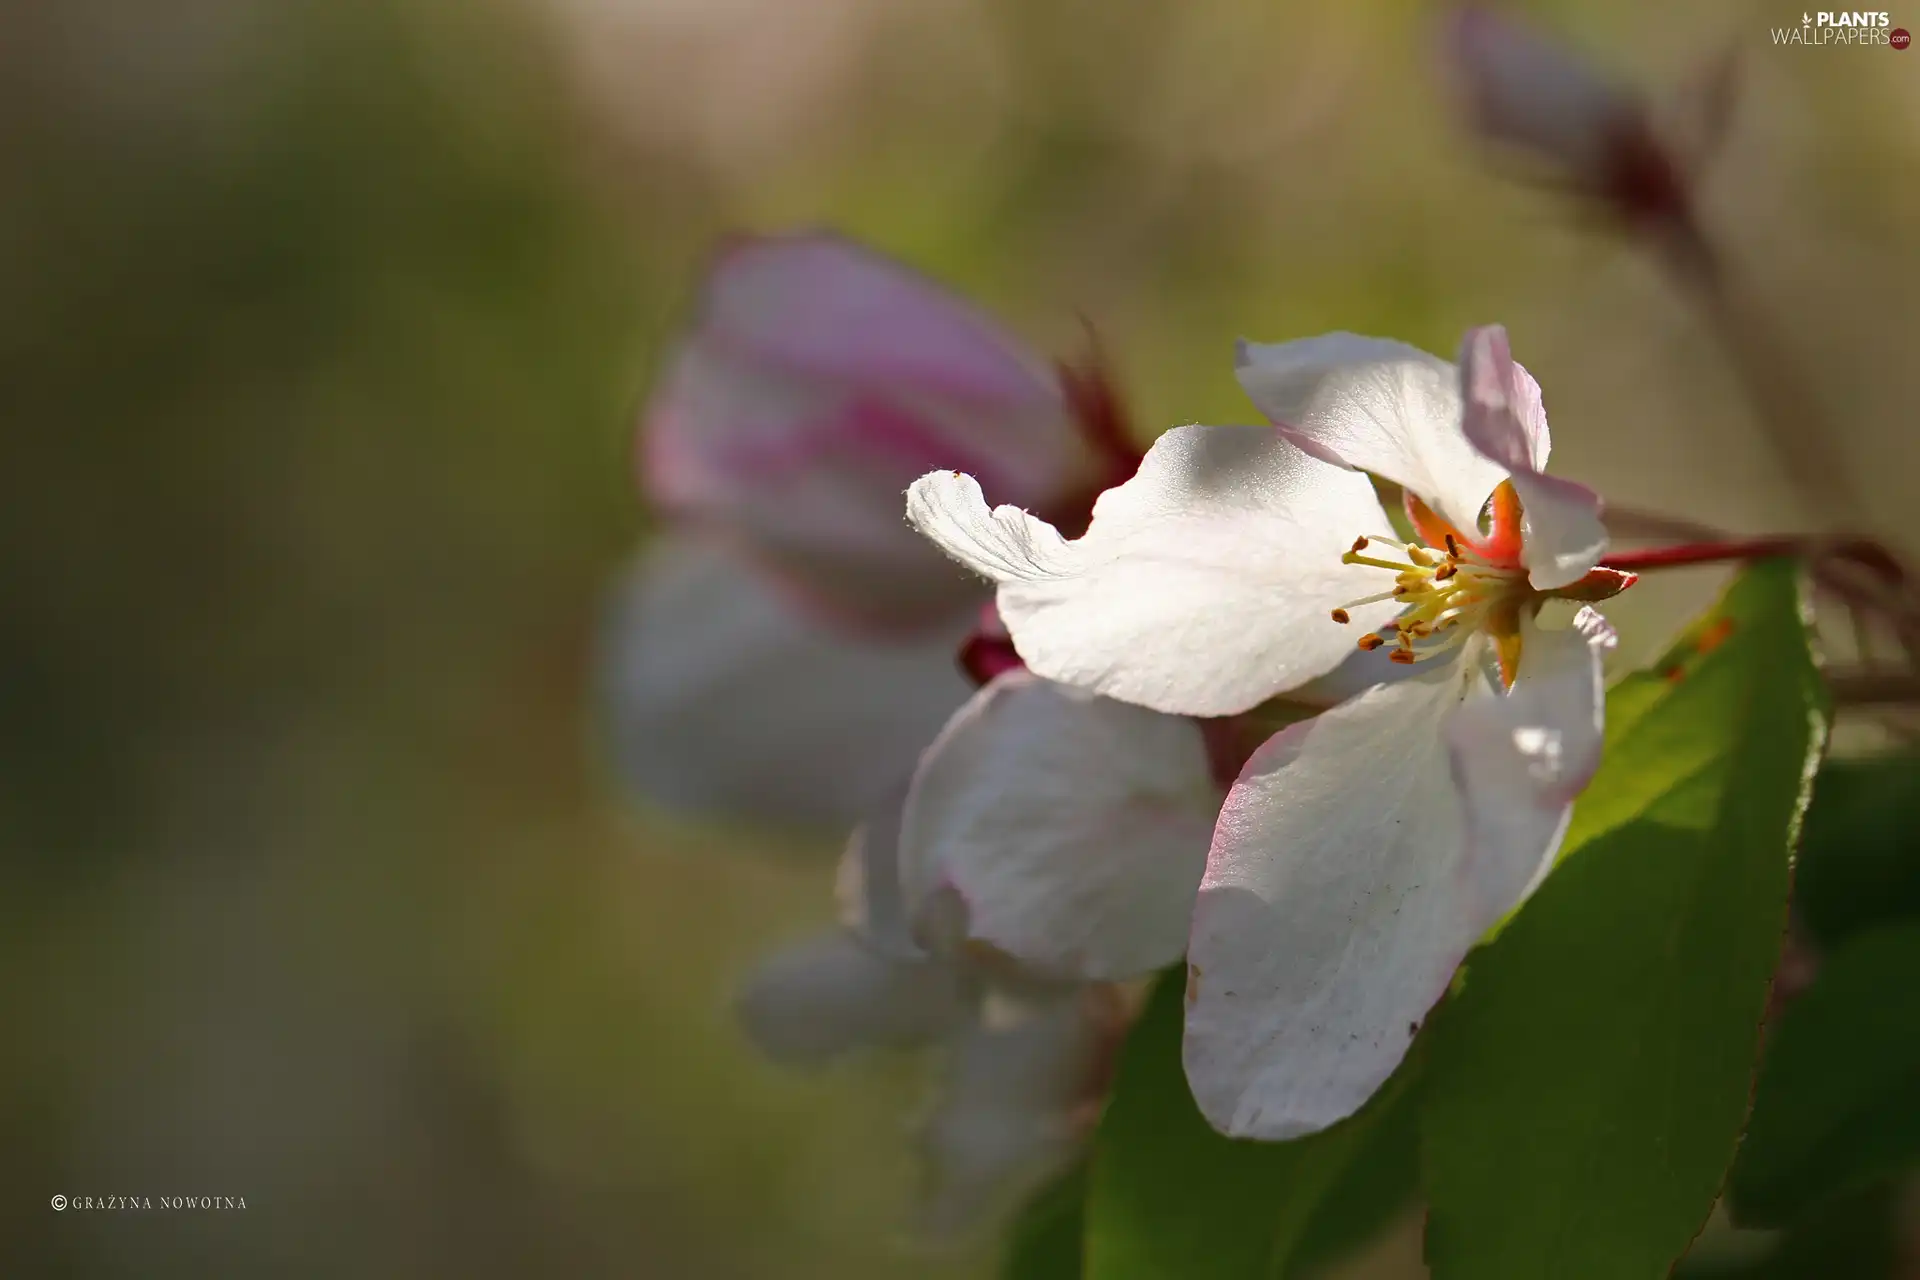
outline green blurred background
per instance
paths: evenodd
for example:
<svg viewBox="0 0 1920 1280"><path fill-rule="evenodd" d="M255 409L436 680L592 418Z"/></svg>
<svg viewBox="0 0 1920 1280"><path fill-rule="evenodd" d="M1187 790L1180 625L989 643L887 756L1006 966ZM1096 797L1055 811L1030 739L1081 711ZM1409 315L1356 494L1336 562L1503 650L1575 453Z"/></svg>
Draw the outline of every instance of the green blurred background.
<svg viewBox="0 0 1920 1280"><path fill-rule="evenodd" d="M901 1242L913 1177L902 1133L919 1081L899 1063L792 1079L757 1063L728 1021L727 996L757 953L828 919L827 842L749 836L639 812L606 772L588 694L601 590L647 530L630 472L635 413L712 240L727 228L827 224L870 239L983 300L1047 350L1076 353L1089 319L1118 363L1143 427L1249 418L1230 371L1231 342L1354 328L1450 352L1467 325L1501 319L1548 394L1561 470L1626 501L1754 531L1820 521L1762 441L1719 349L1650 263L1543 194L1502 180L1445 113L1429 6L1228 0L280 0L0 3L0 383L7 454L0 470L0 949L9 979L0 1085L0 1253L7 1275L876 1277L979 1272L987 1246L934 1257ZM1908 395L1919 270L1920 53L1769 47L1774 5L1583 2L1535 12L1651 85L1732 44L1745 52L1742 103L1704 195L1710 218L1813 380L1860 498L1848 519L1894 539L1920 488ZM51 1195L245 1195L244 1212L53 1214ZM1685 579L1642 586L1614 614L1643 654L1703 584ZM1418 1244L1404 1231L1371 1273L1406 1274Z"/></svg>

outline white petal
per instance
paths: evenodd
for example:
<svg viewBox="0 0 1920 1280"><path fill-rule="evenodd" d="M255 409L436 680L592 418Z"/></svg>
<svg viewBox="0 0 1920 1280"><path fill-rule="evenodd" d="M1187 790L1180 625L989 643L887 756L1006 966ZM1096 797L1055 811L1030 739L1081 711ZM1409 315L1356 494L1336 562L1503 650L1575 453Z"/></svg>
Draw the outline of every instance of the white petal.
<svg viewBox="0 0 1920 1280"><path fill-rule="evenodd" d="M1107 699L1020 671L999 676L957 714L922 758L907 805L901 841L909 899L948 885L964 905L966 936L994 947L1044 978L1122 979L1172 964L1185 950L1190 918L1220 800L1199 730L1193 722Z"/></svg>
<svg viewBox="0 0 1920 1280"><path fill-rule="evenodd" d="M941 1099L922 1130L921 1140L934 1183L925 1212L926 1227L935 1234L952 1234L1004 1210L1070 1159L1088 1137L1125 1024L1117 994L1106 988L1084 988L1036 1007L1023 1021L1011 1026L982 1023L955 1044Z"/></svg>
<svg viewBox="0 0 1920 1280"><path fill-rule="evenodd" d="M1508 470L1526 516L1522 558L1534 587L1547 591L1574 582L1599 563L1608 543L1599 498L1583 486L1543 474L1550 450L1550 438L1539 386L1523 367L1512 360L1505 331L1498 325L1471 330L1463 345L1461 368L1465 435L1477 450Z"/></svg>
<svg viewBox="0 0 1920 1280"><path fill-rule="evenodd" d="M836 931L774 953L748 981L738 999L737 1012L746 1032L770 1059L789 1066L815 1066L864 1049L904 1047L929 1043L969 1023L978 1007L978 992L962 968L937 961L903 962L880 955L849 933Z"/></svg>
<svg viewBox="0 0 1920 1280"><path fill-rule="evenodd" d="M1531 892L1552 865L1573 801L1598 764L1601 730L1600 654L1612 643L1610 628L1589 608L1561 633L1529 628L1515 688L1504 695L1480 677L1472 660L1397 686L1384 686L1276 736L1251 759L1225 805L1195 917L1185 1063L1196 1100L1215 1126L1232 1135L1282 1139L1320 1130L1357 1110L1396 1068L1420 1023L1472 945Z"/></svg>
<svg viewBox="0 0 1920 1280"><path fill-rule="evenodd" d="M899 494L912 479L935 467L965 467L979 475L998 500L1043 507L1090 483L1092 460L1072 424L1054 375L978 313L925 278L856 245L829 235L743 240L720 259L707 283L697 321L679 345L645 416L641 479L659 506L730 541L777 571L815 610L848 623L885 628L920 626L971 606L973 591L899 521Z"/></svg>
<svg viewBox="0 0 1920 1280"><path fill-rule="evenodd" d="M1574 583L1600 563L1610 542L1601 514L1602 502L1593 491L1577 483L1541 473L1516 472L1511 478L1524 511L1522 560L1532 586L1545 591Z"/></svg>
<svg viewBox="0 0 1920 1280"><path fill-rule="evenodd" d="M1601 660L1615 639L1598 612L1586 607L1566 630L1527 629L1517 681L1505 696L1472 697L1450 718L1446 730L1456 781L1464 803L1471 857L1468 868L1474 895L1469 923L1482 933L1520 904L1551 868L1575 800L1600 763L1604 716Z"/></svg>
<svg viewBox="0 0 1920 1280"><path fill-rule="evenodd" d="M1331 608L1381 588L1381 574L1339 560L1356 536L1385 528L1385 518L1366 478L1318 461L1259 427L1185 426L1163 433L1132 480L1100 496L1087 535L1069 543L1045 522L1006 506L989 512L977 483L945 471L924 477L909 490L908 519L963 563L1001 584L997 604L1024 661L1038 674L1161 711L1197 715L1231 715L1324 673L1345 660L1359 631L1330 622ZM1371 629L1392 615L1390 604L1354 609L1354 626Z"/></svg>
<svg viewBox="0 0 1920 1280"><path fill-rule="evenodd" d="M1250 398L1288 438L1322 459L1390 479L1422 498L1463 531L1476 530L1482 507L1506 472L1472 448L1462 432L1458 373L1449 362L1401 342L1337 333L1273 346L1240 342L1236 355L1237 374Z"/></svg>
<svg viewBox="0 0 1920 1280"><path fill-rule="evenodd" d="M1197 906L1191 948L1185 1068L1198 1105L1214 1126L1231 1135L1280 1141L1326 1128L1359 1108L1396 1068L1422 1020L1479 934L1465 918L1462 878L1465 849L1462 815L1440 729L1475 677L1458 662L1396 685L1385 685L1275 736L1251 758L1223 808Z"/></svg>
<svg viewBox="0 0 1920 1280"><path fill-rule="evenodd" d="M846 825L861 820L907 772L918 751L970 692L953 659L966 622L958 618L949 633L897 644L851 640L797 615L783 598L726 553L699 541L666 541L652 548L610 601L601 671L617 765L642 795L671 808L766 820Z"/></svg>

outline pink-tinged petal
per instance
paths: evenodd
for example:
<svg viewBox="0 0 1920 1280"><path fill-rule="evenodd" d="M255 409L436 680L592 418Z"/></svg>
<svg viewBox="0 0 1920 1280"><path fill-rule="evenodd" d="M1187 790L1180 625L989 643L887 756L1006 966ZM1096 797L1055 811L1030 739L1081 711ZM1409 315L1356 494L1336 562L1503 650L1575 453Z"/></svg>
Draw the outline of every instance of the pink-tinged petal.
<svg viewBox="0 0 1920 1280"><path fill-rule="evenodd" d="M851 640L795 614L781 597L724 551L696 539L655 545L614 595L607 619L601 677L616 765L640 794L668 808L767 821L846 826L865 818L909 770L919 750L971 692L952 659L967 622L962 617L949 632L898 645Z"/></svg>
<svg viewBox="0 0 1920 1280"><path fill-rule="evenodd" d="M1483 8L1467 7L1454 14L1446 43L1474 127L1493 141L1535 152L1593 188L1605 187L1612 178L1619 138L1636 128L1641 109L1637 101L1567 47L1522 24Z"/></svg>
<svg viewBox="0 0 1920 1280"><path fill-rule="evenodd" d="M1539 386L1523 367L1512 360L1505 330L1498 325L1471 330L1463 344L1460 367L1465 435L1476 450L1508 470L1525 515L1522 561L1535 588L1548 591L1578 580L1600 562L1608 543L1599 497L1582 485L1543 474L1550 451L1550 438Z"/></svg>
<svg viewBox="0 0 1920 1280"><path fill-rule="evenodd" d="M701 303L698 328L716 342L766 363L836 381L907 386L980 407L1028 407L1056 396L1051 370L985 314L936 281L855 241L830 233L802 232L739 238L727 245L711 272Z"/></svg>
<svg viewBox="0 0 1920 1280"><path fill-rule="evenodd" d="M1403 343L1342 332L1270 346L1241 342L1236 350L1236 371L1246 393L1287 439L1328 462L1368 472L1395 482L1426 501L1463 531L1476 530L1483 506L1506 472L1471 447L1462 431L1458 372L1449 362Z"/></svg>
<svg viewBox="0 0 1920 1280"><path fill-rule="evenodd" d="M1538 382L1513 360L1505 327L1491 324L1470 330L1463 341L1459 370L1462 389L1464 435L1477 451L1510 472L1545 470L1550 453L1551 439Z"/></svg>
<svg viewBox="0 0 1920 1280"><path fill-rule="evenodd" d="M1596 611L1583 607L1565 630L1528 629L1518 678L1507 695L1471 698L1455 712L1445 727L1454 776L1464 804L1469 848L1468 881L1473 891L1468 925L1483 933L1525 899L1552 867L1573 803L1599 766L1604 726L1603 654L1615 645L1615 635Z"/></svg>
<svg viewBox="0 0 1920 1280"><path fill-rule="evenodd" d="M1222 811L1197 906L1190 948L1189 1005L1184 1057L1195 1099L1212 1125L1231 1136L1283 1140L1318 1131L1355 1112L1391 1074L1479 931L1469 918L1464 823L1441 727L1478 678L1471 665L1456 663L1399 684L1385 685L1276 735L1249 760Z"/></svg>
<svg viewBox="0 0 1920 1280"><path fill-rule="evenodd" d="M1046 509L1089 483L1096 464L1075 430L1056 376L970 307L918 274L843 239L808 235L746 240L722 256L707 282L701 306L644 418L641 462L645 491L664 511L716 532L780 573L793 593L823 616L846 625L895 630L939 623L976 603L978 596L899 522L899 495L914 478L935 467L965 467L979 474L998 499Z"/></svg>
<svg viewBox="0 0 1920 1280"><path fill-rule="evenodd" d="M958 966L936 961L899 961L880 954L849 933L836 931L774 953L745 984L735 1008L742 1025L757 1047L773 1061L790 1066L817 1066L863 1050L925 1045L956 1032L975 1017L980 993L969 975Z"/></svg>
<svg viewBox="0 0 1920 1280"><path fill-rule="evenodd" d="M943 471L917 481L908 494L908 519L961 563L1000 584L997 604L1022 659L1040 675L1163 712L1198 715L1234 714L1333 669L1348 656L1359 633L1383 624L1394 611L1390 602L1354 608L1352 627L1332 622L1330 609L1377 590L1377 572L1340 562L1355 537L1388 527L1366 477L1319 461L1260 427L1185 426L1168 431L1155 442L1134 478L1100 496L1086 535L1067 542L1052 526L1010 505L991 510L973 478Z"/></svg>
<svg viewBox="0 0 1920 1280"><path fill-rule="evenodd" d="M1212 779L1201 734L1193 722L1107 699L1020 671L998 677L957 714L923 756L909 795L900 840L908 901L947 887L963 906L967 941L987 944L1042 978L1112 980L1139 976L1174 962L1181 954L1221 795Z"/></svg>
<svg viewBox="0 0 1920 1280"><path fill-rule="evenodd" d="M1007 1211L1081 1150L1095 1123L1127 1017L1126 1002L1111 987L1083 987L1012 1012L1012 1020L986 1019L955 1043L939 1101L921 1130L920 1142L931 1178L922 1224L932 1236L953 1236Z"/></svg>

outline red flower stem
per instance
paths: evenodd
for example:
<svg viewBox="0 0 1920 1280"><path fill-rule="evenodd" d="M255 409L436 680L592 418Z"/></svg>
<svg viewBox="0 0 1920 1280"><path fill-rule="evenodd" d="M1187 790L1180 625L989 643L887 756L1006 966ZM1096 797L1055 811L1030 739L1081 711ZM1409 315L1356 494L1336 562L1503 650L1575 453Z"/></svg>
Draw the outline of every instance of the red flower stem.
<svg viewBox="0 0 1920 1280"><path fill-rule="evenodd" d="M1734 561L1744 561L1801 554L1808 549L1808 540L1792 536L1689 543L1614 554L1606 557L1606 567L1622 571L1645 572L1658 569Z"/></svg>
<svg viewBox="0 0 1920 1280"><path fill-rule="evenodd" d="M1709 540L1621 553L1607 557L1606 566L1625 571L1641 571L1680 566L1794 556L1819 562L1836 561L1858 566L1891 586L1903 583L1907 575L1901 562L1876 541L1859 538L1838 538L1802 535L1780 535L1758 538Z"/></svg>

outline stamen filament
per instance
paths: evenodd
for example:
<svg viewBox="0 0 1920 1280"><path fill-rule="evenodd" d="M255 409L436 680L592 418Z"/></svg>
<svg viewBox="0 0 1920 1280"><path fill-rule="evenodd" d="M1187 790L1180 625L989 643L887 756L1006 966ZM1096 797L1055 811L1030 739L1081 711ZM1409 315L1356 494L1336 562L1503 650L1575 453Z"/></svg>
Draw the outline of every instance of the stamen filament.
<svg viewBox="0 0 1920 1280"><path fill-rule="evenodd" d="M1451 650L1463 644L1475 632L1465 629L1454 629L1448 637L1433 644L1416 646L1410 644L1405 651L1413 653L1415 660L1423 660Z"/></svg>
<svg viewBox="0 0 1920 1280"><path fill-rule="evenodd" d="M1391 600L1403 606L1388 630L1358 637L1357 647L1370 651L1393 645L1388 657L1396 663L1410 664L1453 651L1473 637L1486 633L1500 645L1510 633L1516 635L1519 619L1537 597L1520 562L1520 537L1476 539L1435 519L1420 527L1429 540L1426 544L1376 536L1360 536L1342 556L1342 563L1363 565L1393 574L1393 588L1353 600L1330 611L1335 622L1351 623L1351 609ZM1519 517L1516 503L1507 523L1517 530ZM1390 547L1406 558L1393 560ZM1379 542L1377 554L1363 554ZM1444 551L1431 542L1444 542Z"/></svg>
<svg viewBox="0 0 1920 1280"><path fill-rule="evenodd" d="M1350 551L1342 555L1343 563L1364 565L1398 572L1405 570L1415 570L1419 567L1407 562L1392 562L1365 556Z"/></svg>

